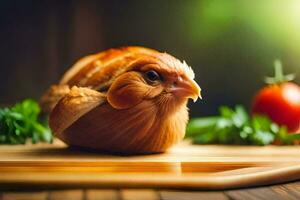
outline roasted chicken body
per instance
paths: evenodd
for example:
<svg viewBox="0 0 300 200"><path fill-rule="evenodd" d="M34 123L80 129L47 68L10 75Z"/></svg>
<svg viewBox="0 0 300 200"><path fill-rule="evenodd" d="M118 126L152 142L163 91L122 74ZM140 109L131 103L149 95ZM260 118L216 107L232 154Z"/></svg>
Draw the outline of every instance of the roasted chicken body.
<svg viewBox="0 0 300 200"><path fill-rule="evenodd" d="M125 153L155 153L164 151L181 140L184 136L188 117L187 102L189 97L196 101L200 96L200 88L194 80L194 74L192 70L185 62L181 62L167 53L161 53L151 49L140 47L123 47L125 48L112 49L82 58L64 74L59 84L51 86L41 99L41 105L44 112L49 113L49 125L56 136L69 145L91 148L102 151Z"/></svg>

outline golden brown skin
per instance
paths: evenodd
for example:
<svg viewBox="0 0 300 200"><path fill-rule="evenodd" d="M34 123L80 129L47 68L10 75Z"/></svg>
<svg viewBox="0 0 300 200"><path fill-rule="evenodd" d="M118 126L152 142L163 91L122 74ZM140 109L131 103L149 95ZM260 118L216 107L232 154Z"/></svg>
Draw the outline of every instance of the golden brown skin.
<svg viewBox="0 0 300 200"><path fill-rule="evenodd" d="M200 96L200 88L194 80L194 74L191 68L168 54L141 47L127 47L116 49L112 49L86 57L78 61L63 77L59 84L51 87L41 99L41 104L44 111L50 111L49 124L56 136L68 144L105 151L127 153L150 153L163 152L168 148L178 142L184 137L186 125L188 120L188 113L186 105L189 97L195 100Z"/></svg>

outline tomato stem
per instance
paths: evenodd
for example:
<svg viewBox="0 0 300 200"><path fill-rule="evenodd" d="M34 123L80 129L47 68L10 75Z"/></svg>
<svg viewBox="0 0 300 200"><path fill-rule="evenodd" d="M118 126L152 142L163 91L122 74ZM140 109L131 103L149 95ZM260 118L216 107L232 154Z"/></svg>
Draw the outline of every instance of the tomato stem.
<svg viewBox="0 0 300 200"><path fill-rule="evenodd" d="M284 76L283 73L282 64L279 60L275 60L274 64L275 70L275 79L276 79L281 82L285 81L284 80Z"/></svg>
<svg viewBox="0 0 300 200"><path fill-rule="evenodd" d="M274 61L274 65L275 75L274 77L265 77L265 82L268 84L280 84L282 83L291 81L295 79L295 75L293 74L284 75L283 70L282 64L280 60L278 60L278 59Z"/></svg>

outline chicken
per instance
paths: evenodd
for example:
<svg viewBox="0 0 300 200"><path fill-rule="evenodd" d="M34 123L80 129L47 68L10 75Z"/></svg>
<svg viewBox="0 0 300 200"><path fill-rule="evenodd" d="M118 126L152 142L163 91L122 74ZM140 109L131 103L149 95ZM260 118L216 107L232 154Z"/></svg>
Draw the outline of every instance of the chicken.
<svg viewBox="0 0 300 200"><path fill-rule="evenodd" d="M200 97L200 88L194 80L194 72L185 62L181 62L167 53L161 53L151 49L140 47L124 47L109 50L85 57L79 61L65 73L59 84L51 87L41 99L42 109L46 112L50 112L49 125L58 138L70 145L90 148L102 151L124 153L154 153L163 152L173 145L177 143L184 137L188 116L187 102L190 97L195 101Z"/></svg>

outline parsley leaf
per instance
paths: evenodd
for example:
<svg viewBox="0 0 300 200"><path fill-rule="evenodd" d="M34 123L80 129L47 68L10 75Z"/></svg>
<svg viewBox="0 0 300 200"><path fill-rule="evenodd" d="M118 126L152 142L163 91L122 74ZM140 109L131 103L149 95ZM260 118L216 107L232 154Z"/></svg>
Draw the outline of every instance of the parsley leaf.
<svg viewBox="0 0 300 200"><path fill-rule="evenodd" d="M234 110L229 107L223 105L220 109L220 115L218 116L199 118L192 119L189 123L187 127L187 133L186 137L192 139L193 143L198 144L229 144L252 145L266 145L274 143L275 141L281 144L293 144L293 142L300 139L300 134L289 134L286 128L278 125L269 119L268 117L259 115L249 116L246 110L243 106L237 105Z"/></svg>
<svg viewBox="0 0 300 200"><path fill-rule="evenodd" d="M0 109L0 144L25 144L31 138L32 143L43 142L52 142L52 136L51 132L46 123L42 123L39 118L40 108L37 102L31 99L27 99L9 108L8 107Z"/></svg>

